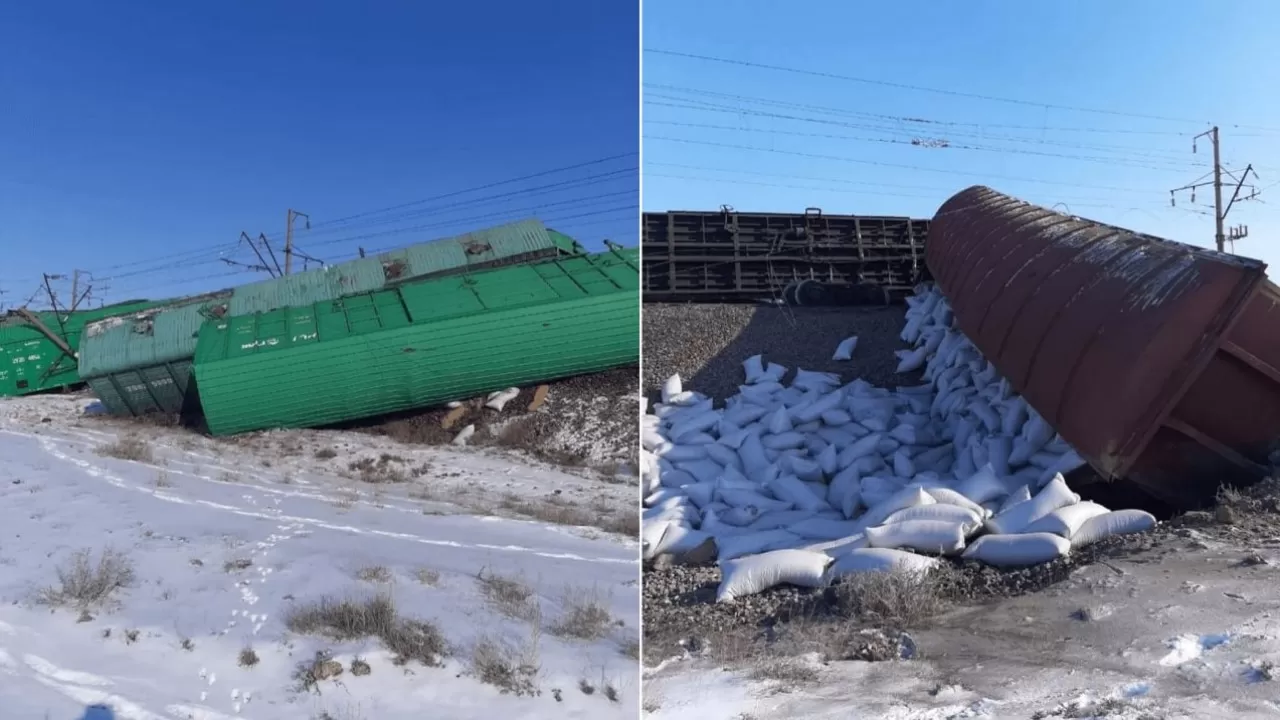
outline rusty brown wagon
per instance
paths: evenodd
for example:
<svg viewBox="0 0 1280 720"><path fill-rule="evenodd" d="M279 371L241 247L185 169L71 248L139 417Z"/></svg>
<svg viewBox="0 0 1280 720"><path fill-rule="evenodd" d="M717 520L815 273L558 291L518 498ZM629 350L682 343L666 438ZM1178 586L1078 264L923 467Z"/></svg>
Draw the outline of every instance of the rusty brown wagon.
<svg viewBox="0 0 1280 720"><path fill-rule="evenodd" d="M1104 480L1127 479L1155 498L1175 507L1193 507L1211 498L1221 484L1244 485L1265 476L1280 429L1280 289L1267 279L1265 264L1054 212L979 186L965 189L945 202L932 220L925 254L927 266L951 302L958 325L1026 400L1070 442Z"/></svg>

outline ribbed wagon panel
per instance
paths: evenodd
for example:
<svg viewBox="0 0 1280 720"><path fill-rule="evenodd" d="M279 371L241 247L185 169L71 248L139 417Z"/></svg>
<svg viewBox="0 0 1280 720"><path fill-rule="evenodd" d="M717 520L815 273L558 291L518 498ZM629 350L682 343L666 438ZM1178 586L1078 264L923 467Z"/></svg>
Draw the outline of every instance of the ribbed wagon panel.
<svg viewBox="0 0 1280 720"><path fill-rule="evenodd" d="M114 381L115 391L100 399L112 414L137 415L139 408L175 413L192 398L172 396L170 388L190 386L187 378L173 378L174 368L189 367L198 343L199 329L209 317L227 315L240 316L283 308L304 306L342 296L373 291L418 278L549 258L575 250L573 241L548 229L538 220L525 220L445 239L436 240L332 266L253 283L217 293L182 300L162 309L91 326L79 362L80 374L88 379L120 374ZM161 385L125 392L118 388L134 388L140 379L155 378Z"/></svg>
<svg viewBox="0 0 1280 720"><path fill-rule="evenodd" d="M13 315L0 318L0 396L22 395L52 390L81 383L77 359L66 355L57 344L24 318ZM149 301L131 301L101 308L64 313L41 311L33 313L39 321L58 336L74 352L79 352L84 329L87 324L121 314L126 314L155 305Z"/></svg>
<svg viewBox="0 0 1280 720"><path fill-rule="evenodd" d="M637 362L639 353L638 273L633 252L600 255L577 270L548 271L577 261L511 268L454 279L437 280L373 294L366 304L395 329L350 329L352 299L316 304L313 318L256 318L252 335L241 317L204 327L195 371L208 427L217 435L267 428L315 426L440 403L518 385L602 370ZM480 298L482 309L441 314L433 290ZM557 278L570 278L574 283L548 299L531 289ZM597 282L620 267L630 267L629 283ZM522 287L541 299L523 305L510 299L522 295ZM315 326L319 338L309 337L308 328ZM271 325L275 334L259 332Z"/></svg>
<svg viewBox="0 0 1280 720"><path fill-rule="evenodd" d="M1106 478L1126 477L1175 505L1195 504L1222 481L1241 482L1258 476L1280 435L1280 344L1276 334L1280 293L1265 279L1265 264L1052 212L979 186L951 197L934 216L925 258L933 275L950 300L959 327L1041 415Z"/></svg>

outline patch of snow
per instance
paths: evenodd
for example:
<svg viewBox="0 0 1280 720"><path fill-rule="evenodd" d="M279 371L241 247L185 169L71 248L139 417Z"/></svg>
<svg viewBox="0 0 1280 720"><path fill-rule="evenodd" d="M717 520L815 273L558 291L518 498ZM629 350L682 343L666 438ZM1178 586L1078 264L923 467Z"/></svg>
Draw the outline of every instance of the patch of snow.
<svg viewBox="0 0 1280 720"><path fill-rule="evenodd" d="M242 444L194 437L174 429L82 420L83 398L39 397L0 401L0 523L7 537L0 549L0 703L6 717L78 718L91 705L109 705L117 720L301 719L327 712L336 717L421 718L424 706L435 716L457 718L635 718L639 710L638 664L630 655L639 628L638 564L635 540L540 522L471 514L466 505L451 505L448 492L426 505L414 494L451 486L482 496L539 497L552 492L612 493L614 486L468 449L398 448L384 439L352 433L280 433ZM292 608L326 597L362 599L389 592L402 616L430 621L462 652L437 669L414 663L401 667L376 638L340 641L290 632L284 623ZM33 602L40 588L58 584L58 571L76 551L89 550L94 561L109 547L129 558L137 578L107 605L82 615L75 609L49 609ZM516 697L478 680L471 672L469 649L485 638L520 646L537 644L539 697ZM482 571L521 579L532 588L543 617L532 622L503 615L486 603L476 575ZM390 453L412 454L406 465L427 467L419 478L374 485L338 477L350 459ZM576 599L590 594L619 622L594 641L561 638L552 631ZM367 677L345 672L311 692L297 688L296 668L323 650L347 668L358 656L373 668ZM105 457L97 452L126 433L143 436L156 457L144 463ZM582 679L617 688L618 702L578 690ZM312 456L317 447L341 447L342 456L324 462ZM387 582L360 580L362 568L385 568ZM297 452L281 453L274 442L306 439ZM238 655L252 647L259 662L242 668Z"/></svg>

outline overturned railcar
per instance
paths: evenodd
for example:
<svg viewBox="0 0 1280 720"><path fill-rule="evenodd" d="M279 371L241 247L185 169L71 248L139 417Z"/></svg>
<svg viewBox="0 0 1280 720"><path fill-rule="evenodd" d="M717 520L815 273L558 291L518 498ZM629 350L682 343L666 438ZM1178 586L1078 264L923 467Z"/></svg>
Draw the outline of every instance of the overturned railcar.
<svg viewBox="0 0 1280 720"><path fill-rule="evenodd" d="M1265 476L1280 430L1280 288L1267 280L1264 263L1158 238L1037 207L985 187L970 187L947 200L934 216L926 249L927 266L951 302L958 325L1036 411L1056 427L1103 479L1127 479L1155 498L1175 507L1196 506L1212 498L1220 484L1246 484Z"/></svg>
<svg viewBox="0 0 1280 720"><path fill-rule="evenodd" d="M205 420L214 435L284 427L314 427L473 397L486 392L639 363L638 250L614 247L603 253L568 257L457 276L420 280L297 307L225 317L203 324L193 367Z"/></svg>
<svg viewBox="0 0 1280 720"><path fill-rule="evenodd" d="M79 360L79 372L112 415L138 416L155 413L195 415L200 411L192 371L200 327L206 322L224 317L306 306L354 293L368 292L427 277L440 277L576 254L583 250L576 242L534 220L525 220L450 238L427 242L369 257L177 301L88 326Z"/></svg>
<svg viewBox="0 0 1280 720"><path fill-rule="evenodd" d="M14 310L0 316L0 397L26 395L75 387L82 382L77 368L80 340L86 325L111 317L141 311L156 304L138 299L95 309L69 311L47 310L42 311Z"/></svg>
<svg viewBox="0 0 1280 720"><path fill-rule="evenodd" d="M753 302L763 299L780 299L801 282L877 289L877 303L887 296L900 301L922 277L924 250L930 220L917 218L826 214L814 207L803 213L740 212L726 205L717 211L685 211L647 212L643 214L643 293L645 302Z"/></svg>

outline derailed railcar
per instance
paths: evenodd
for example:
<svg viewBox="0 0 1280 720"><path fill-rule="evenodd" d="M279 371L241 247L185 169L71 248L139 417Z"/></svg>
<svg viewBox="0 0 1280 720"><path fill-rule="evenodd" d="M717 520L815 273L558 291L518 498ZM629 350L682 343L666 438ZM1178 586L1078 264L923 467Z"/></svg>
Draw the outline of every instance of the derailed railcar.
<svg viewBox="0 0 1280 720"><path fill-rule="evenodd" d="M971 187L950 198L935 214L926 248L926 263L949 299L959 327L1012 385L1106 479L1126 478L1163 502L1182 508L1210 500L1220 484L1246 484L1267 474L1280 432L1280 289L1266 279L1265 264L1054 212L982 187Z"/></svg>
<svg viewBox="0 0 1280 720"><path fill-rule="evenodd" d="M0 317L0 396L19 396L74 387L82 383L78 370L78 356L81 336L87 324L118 315L139 311L155 304L145 300L135 300L95 309L62 312L14 310Z"/></svg>
<svg viewBox="0 0 1280 720"><path fill-rule="evenodd" d="M505 388L609 369L639 362L638 250L613 247L608 251L442 278L414 281L303 306L222 318L203 324L195 359L195 375L207 428L216 435L283 427L314 427L463 399Z"/></svg>
<svg viewBox="0 0 1280 720"><path fill-rule="evenodd" d="M80 358L80 372L111 414L131 416L159 413L195 415L198 411L198 396L192 380L192 368L200 327L207 321L229 315L241 315L307 305L353 293L368 292L416 278L435 277L580 253L582 248L570 238L546 227L538 220L525 220L450 238L427 242L369 257L182 300L142 313L89 326Z"/></svg>
<svg viewBox="0 0 1280 720"><path fill-rule="evenodd" d="M903 217L826 214L814 207L803 213L740 212L726 205L718 211L686 211L646 212L643 216L643 293L646 302L752 302L769 298L780 299L788 287L806 281L838 285L873 287L895 299L902 299L924 275L924 246L929 230L929 219Z"/></svg>

